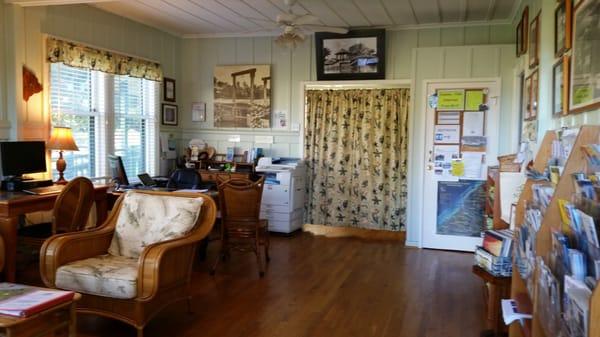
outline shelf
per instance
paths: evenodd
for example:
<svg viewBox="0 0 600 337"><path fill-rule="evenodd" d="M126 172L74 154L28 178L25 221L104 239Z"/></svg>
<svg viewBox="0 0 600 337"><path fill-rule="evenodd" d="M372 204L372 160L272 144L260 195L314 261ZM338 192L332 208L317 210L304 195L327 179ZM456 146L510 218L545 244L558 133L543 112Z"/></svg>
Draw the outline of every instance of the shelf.
<svg viewBox="0 0 600 337"><path fill-rule="evenodd" d="M533 306L528 294L526 293L519 293L513 298L517 304L517 308L520 313L531 314L533 313ZM532 337L532 319L525 319L519 323L520 328L521 332L524 337Z"/></svg>

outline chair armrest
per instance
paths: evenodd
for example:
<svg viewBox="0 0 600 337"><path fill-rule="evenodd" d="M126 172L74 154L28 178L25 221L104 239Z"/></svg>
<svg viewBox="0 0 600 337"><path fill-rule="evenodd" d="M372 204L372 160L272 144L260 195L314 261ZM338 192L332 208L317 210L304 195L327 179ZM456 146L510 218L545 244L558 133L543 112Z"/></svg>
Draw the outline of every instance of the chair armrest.
<svg viewBox="0 0 600 337"><path fill-rule="evenodd" d="M138 281L137 288L138 300L145 301L151 300L155 296L159 290L185 284L189 284L197 245L203 239L208 236L212 229L216 218L216 206L212 200L210 200L208 209L204 218L196 229L191 233L181 238L175 239L153 244L146 247L142 253L139 260Z"/></svg>
<svg viewBox="0 0 600 337"><path fill-rule="evenodd" d="M54 288L56 270L61 266L74 261L81 260L100 255L106 254L112 239L114 230L113 227L104 226L97 229L86 231L62 234L53 236L45 241L40 251L40 272L42 280L47 287Z"/></svg>

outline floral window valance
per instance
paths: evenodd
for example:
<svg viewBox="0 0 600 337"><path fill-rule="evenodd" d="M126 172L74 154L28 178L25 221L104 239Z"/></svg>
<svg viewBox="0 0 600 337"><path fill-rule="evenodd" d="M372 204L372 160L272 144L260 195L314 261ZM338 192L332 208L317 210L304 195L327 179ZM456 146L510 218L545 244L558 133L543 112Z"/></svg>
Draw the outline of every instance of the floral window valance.
<svg viewBox="0 0 600 337"><path fill-rule="evenodd" d="M48 38L47 45L47 60L52 63L63 63L70 66L95 70L112 74L124 75L156 81L162 81L163 77L162 69L160 64L153 62L119 54L53 38Z"/></svg>

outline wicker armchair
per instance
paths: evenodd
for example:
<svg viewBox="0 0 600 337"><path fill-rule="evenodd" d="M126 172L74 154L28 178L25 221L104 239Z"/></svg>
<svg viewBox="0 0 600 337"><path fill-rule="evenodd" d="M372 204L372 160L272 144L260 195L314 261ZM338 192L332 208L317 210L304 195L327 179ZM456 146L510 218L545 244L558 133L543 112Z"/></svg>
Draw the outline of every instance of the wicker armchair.
<svg viewBox="0 0 600 337"><path fill-rule="evenodd" d="M40 273L47 287L73 290L83 293L82 299L78 304L78 312L100 315L120 320L135 327L138 337L143 336L144 327L152 317L169 304L184 299L191 300L190 284L193 261L197 244L211 231L216 217L216 206L211 197L203 194L138 191L127 193L118 199L109 217L101 227L90 231L56 235L45 241L40 253ZM129 222L137 230L144 231L141 236L151 233L156 237L161 233L167 233L166 240L147 244L147 238L138 238L137 246L133 245L131 239L136 240L135 236L127 238L123 230ZM202 198L200 214L194 224L193 210L180 208L193 203L198 211L197 198ZM181 230L178 238L170 236L179 222L192 224L187 231ZM151 207L143 202L157 201L166 207ZM157 212L165 212L165 217L156 217ZM138 205L130 206L132 201L135 196ZM138 255L130 256L136 248ZM143 216L147 213L152 213L148 218ZM163 231L157 230L161 226Z"/></svg>

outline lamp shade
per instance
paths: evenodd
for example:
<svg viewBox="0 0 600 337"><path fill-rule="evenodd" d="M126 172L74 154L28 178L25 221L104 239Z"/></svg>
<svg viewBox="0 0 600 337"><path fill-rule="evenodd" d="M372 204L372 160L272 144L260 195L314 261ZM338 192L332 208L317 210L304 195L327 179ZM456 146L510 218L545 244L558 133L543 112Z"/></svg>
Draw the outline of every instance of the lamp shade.
<svg viewBox="0 0 600 337"><path fill-rule="evenodd" d="M68 127L63 127L55 126L52 131L51 136L46 145L48 149L56 150L77 151L79 150L76 144L72 133L72 129Z"/></svg>

